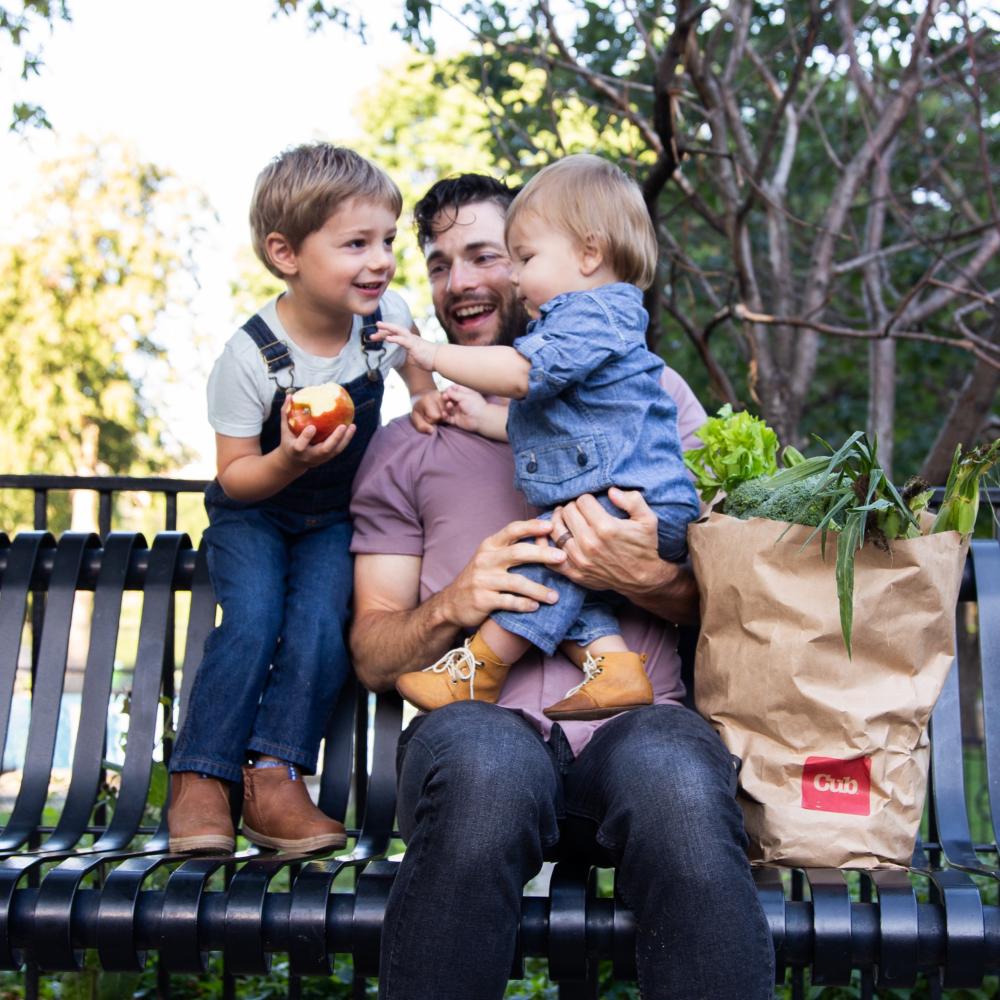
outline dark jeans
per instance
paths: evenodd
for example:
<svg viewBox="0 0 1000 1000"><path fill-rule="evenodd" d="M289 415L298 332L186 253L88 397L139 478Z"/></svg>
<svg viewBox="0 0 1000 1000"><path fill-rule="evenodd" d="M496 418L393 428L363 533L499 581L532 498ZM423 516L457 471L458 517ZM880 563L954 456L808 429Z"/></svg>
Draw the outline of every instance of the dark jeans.
<svg viewBox="0 0 1000 1000"><path fill-rule="evenodd" d="M352 528L346 511L313 516L266 506L235 510L209 503L210 524L205 536L210 577L224 617L209 636L192 686L187 711L171 760L170 771L200 771L228 781L239 781L248 750L272 755L296 764L313 773L327 719L350 669L344 634L353 586L353 562L349 550Z"/></svg>
<svg viewBox="0 0 1000 1000"><path fill-rule="evenodd" d="M734 798L736 779L733 761L710 726L691 710L676 706L652 706L624 713L605 723L575 761L558 729L550 746L517 713L484 703L462 701L417 718L402 736L398 759L398 819L408 846L390 894L383 932L379 996L385 1000L491 1000L502 997L513 960L523 887L558 844L559 856L583 857L618 868L617 890L636 917L638 978L645 1000L764 1000L772 995L774 970L771 936L751 878L741 814Z"/></svg>

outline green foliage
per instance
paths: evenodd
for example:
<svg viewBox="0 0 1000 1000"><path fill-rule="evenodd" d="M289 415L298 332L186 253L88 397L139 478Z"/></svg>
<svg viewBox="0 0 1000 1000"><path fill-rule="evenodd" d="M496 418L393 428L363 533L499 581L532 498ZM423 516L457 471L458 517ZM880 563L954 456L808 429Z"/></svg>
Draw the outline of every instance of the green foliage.
<svg viewBox="0 0 1000 1000"><path fill-rule="evenodd" d="M416 242L410 209L435 181L444 176L472 171L493 172L497 177L504 174L491 157L489 138L490 110L469 80L448 60L437 61L415 53L412 57L384 70L377 85L361 96L354 113L357 120L365 123L364 133L351 143L357 151L381 165L399 186L403 196L404 208L396 244L398 267L394 285L401 290L416 315L430 314L430 298L423 256Z"/></svg>
<svg viewBox="0 0 1000 1000"><path fill-rule="evenodd" d="M6 40L20 61L20 79L26 81L40 73L43 65L40 48L35 45L40 29L47 27L52 31L57 21L71 21L71 16L67 0L22 0L20 12L6 6L0 6L0 40ZM29 102L15 101L12 107L12 115L9 127L10 131L24 131L32 127L51 128L43 107Z"/></svg>
<svg viewBox="0 0 1000 1000"><path fill-rule="evenodd" d="M919 535L920 528L908 501L903 499L878 462L877 441L871 441L861 432L855 432L830 458L813 496L825 506L825 513L805 544L819 532L825 546L827 530L837 530L836 582L843 638L850 658L853 620L853 591L856 554L867 540L888 551L884 524L891 516L894 526L894 538L902 523ZM925 498L925 494L916 494L909 499L916 502L918 496Z"/></svg>
<svg viewBox="0 0 1000 1000"><path fill-rule="evenodd" d="M897 4L853 5L849 29L834 8L799 2L699 7L683 52L669 53L694 5L681 2L592 3L576 0L556 6L519 0L469 0L461 16L470 33L469 51L452 62L450 72L471 82L490 111L489 152L499 169L529 173L552 158L584 148L612 157L641 182L659 228L664 277L659 303L654 295L651 340L706 400L711 390L724 400L753 400L787 440L807 440L812 433L843 437L867 422L868 340L827 337L813 360L805 328L717 319L723 304L742 299L766 316L796 316L814 292L817 247L847 171L908 76L919 8ZM991 199L1000 149L994 109L1000 104L999 40L990 14L946 2L934 22L928 50L939 63L900 122L895 142L877 280L886 311L894 317L932 292L926 277L944 268L960 281L964 264L996 210ZM915 469L938 431L928 412L943 413L975 361L954 349L955 307L968 305L963 322L984 337L991 303L937 293L941 303L922 312L919 329L943 342L897 342L898 425L896 435L900 468ZM837 228L831 255L836 262L820 304L805 317L844 330L876 327L863 258L874 199L867 182L857 187ZM426 1L401 3L404 36L433 54L437 8ZM978 279L981 290L998 287L1000 259L994 252ZM852 69L845 52L857 54Z"/></svg>
<svg viewBox="0 0 1000 1000"><path fill-rule="evenodd" d="M79 147L43 168L23 201L15 226L0 235L0 268L6 277L0 291L0 393L6 402L0 415L0 468L7 471L78 475L154 473L185 457L143 395L143 383L153 375L167 379L162 346L154 337L155 326L172 309L183 315L192 289L193 264L182 247L193 249L205 210L203 202L156 165L140 161L132 150L114 142ZM30 522L30 496L0 497L0 517L7 528Z"/></svg>

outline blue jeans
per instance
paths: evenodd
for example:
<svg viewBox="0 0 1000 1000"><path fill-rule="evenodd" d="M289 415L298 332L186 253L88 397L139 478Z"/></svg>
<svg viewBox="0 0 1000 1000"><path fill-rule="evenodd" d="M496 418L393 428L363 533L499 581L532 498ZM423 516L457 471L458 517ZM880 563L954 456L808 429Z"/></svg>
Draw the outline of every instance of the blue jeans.
<svg viewBox="0 0 1000 1000"><path fill-rule="evenodd" d="M268 505L236 510L209 503L210 525L205 534L210 577L223 613L222 622L208 637L170 764L171 771L197 771L237 782L249 751L272 755L299 765L304 771L314 772L327 719L351 667L344 637L353 584L353 565L350 553L351 523L345 510L311 516Z"/></svg>
<svg viewBox="0 0 1000 1000"><path fill-rule="evenodd" d="M644 1000L765 1000L773 995L774 963L771 935L750 874L741 814L735 800L735 763L709 725L694 712L679 706L654 705L619 715L603 724L575 761L559 728L548 745L517 713L482 702L459 702L416 719L403 735L398 753L398 819L407 847L390 894L383 931L379 988L381 1000L495 1000L502 997L514 956L522 889L548 856L581 858L618 868L617 891L636 917L638 978Z"/></svg>
<svg viewBox="0 0 1000 1000"><path fill-rule="evenodd" d="M542 584L559 595L556 604L542 604L533 612L497 611L491 615L492 620L506 631L521 636L550 656L564 639L585 647L601 637L621 634L616 611L626 603L619 595L611 591L590 591L555 570L540 564L524 564L510 570ZM686 558L686 532L688 520L681 509L675 510L665 505L653 511L658 515L658 556L666 561L681 562ZM619 519L628 516L603 493L594 496L606 512ZM545 511L539 518L550 521L553 512Z"/></svg>

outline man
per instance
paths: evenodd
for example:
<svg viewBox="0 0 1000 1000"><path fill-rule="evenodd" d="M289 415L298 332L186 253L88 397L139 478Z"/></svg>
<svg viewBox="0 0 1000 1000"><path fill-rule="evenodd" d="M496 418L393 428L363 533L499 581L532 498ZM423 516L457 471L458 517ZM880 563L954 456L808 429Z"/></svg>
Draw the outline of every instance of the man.
<svg viewBox="0 0 1000 1000"><path fill-rule="evenodd" d="M528 562L548 563L591 589L615 589L635 606L621 612L622 628L630 647L646 652L656 704L599 722L571 722L551 727L540 711L579 680L579 670L561 658L531 653L512 669L497 705L461 701L414 720L401 737L398 761L398 818L407 846L386 910L380 971L380 996L388 1000L483 1000L502 997L514 956L522 887L548 857L579 857L618 869L617 890L637 919L637 968L644 998L756 1000L771 996L774 973L770 934L750 877L732 759L706 722L678 702L683 695L673 622L692 622L697 616L697 590L688 569L657 558L656 520L638 493L611 492L628 519L611 518L592 498L582 497L554 519L551 538L571 534L561 550L547 543L551 526L537 520L512 485L513 467L509 447L445 425L423 436L403 418L376 434L355 486L356 607L351 642L357 675L371 690L388 690L403 672L425 667L498 608L529 610L554 596L509 568ZM503 216L514 193L490 178L466 174L434 185L414 210L438 317L451 341L460 344L511 343L524 329L503 238ZM704 412L677 373L667 372L683 439L704 420Z"/></svg>

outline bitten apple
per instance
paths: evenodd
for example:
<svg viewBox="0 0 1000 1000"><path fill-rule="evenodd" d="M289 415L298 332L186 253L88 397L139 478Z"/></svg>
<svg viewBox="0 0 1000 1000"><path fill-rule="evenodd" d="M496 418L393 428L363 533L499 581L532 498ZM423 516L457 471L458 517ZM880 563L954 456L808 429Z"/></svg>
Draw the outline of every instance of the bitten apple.
<svg viewBox="0 0 1000 1000"><path fill-rule="evenodd" d="M348 392L338 383L331 382L322 385L306 387L292 394L288 422L292 431L297 435L310 425L317 429L311 443L323 442L338 426L351 424L354 418L355 410L354 403Z"/></svg>

